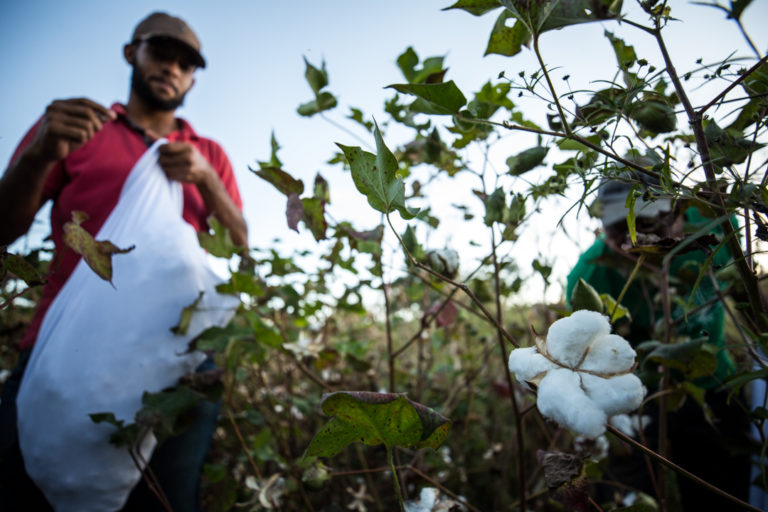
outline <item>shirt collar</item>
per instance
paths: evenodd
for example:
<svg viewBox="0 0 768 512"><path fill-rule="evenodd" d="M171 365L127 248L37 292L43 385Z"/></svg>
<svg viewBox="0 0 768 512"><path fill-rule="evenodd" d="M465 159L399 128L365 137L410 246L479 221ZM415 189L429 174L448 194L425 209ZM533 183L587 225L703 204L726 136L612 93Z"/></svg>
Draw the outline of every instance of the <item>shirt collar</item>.
<svg viewBox="0 0 768 512"><path fill-rule="evenodd" d="M168 135L174 140L197 140L199 137L193 128L185 119L177 117L176 120L178 124L179 128ZM111 110L115 111L119 119L132 129L138 132L143 136L144 130L127 117L127 113L124 105L119 103L115 103L111 105Z"/></svg>

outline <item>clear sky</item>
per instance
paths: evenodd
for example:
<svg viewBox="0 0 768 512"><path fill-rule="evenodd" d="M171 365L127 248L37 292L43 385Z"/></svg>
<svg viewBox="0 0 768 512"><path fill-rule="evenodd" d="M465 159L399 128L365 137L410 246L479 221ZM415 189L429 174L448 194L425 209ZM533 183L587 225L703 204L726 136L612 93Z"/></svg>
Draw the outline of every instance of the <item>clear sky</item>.
<svg viewBox="0 0 768 512"><path fill-rule="evenodd" d="M335 150L334 142L360 146L358 141L319 118L307 119L296 114L297 105L313 98L305 79L302 55L318 66L325 58L330 78L329 90L340 98L340 107L327 115L339 123L353 105L383 120L382 102L394 94L385 85L403 81L394 59L410 45L422 56L447 55L448 74L468 96L503 70L511 76L521 69L535 70L533 56L528 50L512 59L496 56L482 57L496 14L476 18L462 11L440 11L453 0L363 0L287 1L241 0L210 2L185 0L113 2L100 0L54 1L29 0L22 2L3 2L0 8L0 92L0 162L4 168L20 138L53 99L84 96L107 105L127 100L130 69L122 57L122 45L127 42L137 22L153 10L163 10L186 19L200 37L209 67L197 73L197 82L180 112L198 131L219 141L230 156L241 188L252 246L266 247L275 236L294 246L313 246L310 233L295 234L286 228L284 197L247 170L258 159L269 159L269 136L273 129L282 148L280 155L287 171L309 184L318 170L331 182L331 212L336 220L352 219L360 230L373 227L380 220L356 191L348 174L323 164ZM551 65L567 67L574 88L585 87L596 78L608 79L615 60L603 33L603 28L616 32L634 44L639 54L654 62L658 54L648 37L626 26L610 22L603 25L589 24L545 35L541 46ZM739 31L717 11L674 0L673 7L682 18L695 20L673 27L671 47L683 70L692 68L698 56L724 57L734 51L747 55ZM474 235L459 235L450 220L461 218L447 206L451 202L472 203L466 187L446 182L444 194L459 194L432 206L448 219L445 237L460 247ZM581 217L578 229L572 229L555 272L563 276L582 248L591 241L588 219ZM768 0L755 0L745 15L747 27L760 49L768 48ZM559 258L545 234L560 213L544 212L549 227L536 230L523 241L523 259L532 259L542 251L554 261ZM532 144L530 139L511 137L493 150L498 162ZM395 130L387 135L390 148L405 141ZM632 1L626 0L624 9L637 10ZM543 124L542 110L531 115ZM521 267L529 268L529 261L520 261ZM607 74L597 77L603 67Z"/></svg>

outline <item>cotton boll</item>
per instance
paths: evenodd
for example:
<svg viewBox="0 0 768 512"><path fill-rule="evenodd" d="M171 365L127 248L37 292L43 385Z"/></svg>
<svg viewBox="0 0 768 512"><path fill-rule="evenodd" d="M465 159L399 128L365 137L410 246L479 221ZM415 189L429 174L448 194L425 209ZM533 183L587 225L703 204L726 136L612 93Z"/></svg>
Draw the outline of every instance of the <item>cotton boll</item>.
<svg viewBox="0 0 768 512"><path fill-rule="evenodd" d="M587 348L597 339L610 334L610 325L606 316L596 312L585 310L580 310L567 317L554 322L549 329L546 342L547 350L552 357L564 365L573 368L578 364Z"/></svg>
<svg viewBox="0 0 768 512"><path fill-rule="evenodd" d="M632 437L637 437L640 432L644 430L650 424L651 420L650 416L646 415L641 416L637 415L620 414L610 418L609 423L626 435Z"/></svg>
<svg viewBox="0 0 768 512"><path fill-rule="evenodd" d="M509 371L515 374L516 378L519 382L534 381L537 376L544 372L558 367L537 351L536 346L516 349L511 351L508 362Z"/></svg>
<svg viewBox="0 0 768 512"><path fill-rule="evenodd" d="M639 407L645 395L645 390L639 378L632 374L627 374L607 379L590 374L582 373L582 383L587 395L604 411L607 416L612 416L622 413L631 412Z"/></svg>
<svg viewBox="0 0 768 512"><path fill-rule="evenodd" d="M636 353L625 339L618 335L613 334L609 334L595 340L592 344L588 353L579 369L584 370L601 373L612 374L629 371L634 364Z"/></svg>
<svg viewBox="0 0 768 512"><path fill-rule="evenodd" d="M570 370L561 368L550 370L540 382L538 392L537 404L542 415L555 421L561 425L565 426L578 433L593 438L600 436L605 430L607 416L603 410L587 396L581 386L581 380L578 374Z"/></svg>

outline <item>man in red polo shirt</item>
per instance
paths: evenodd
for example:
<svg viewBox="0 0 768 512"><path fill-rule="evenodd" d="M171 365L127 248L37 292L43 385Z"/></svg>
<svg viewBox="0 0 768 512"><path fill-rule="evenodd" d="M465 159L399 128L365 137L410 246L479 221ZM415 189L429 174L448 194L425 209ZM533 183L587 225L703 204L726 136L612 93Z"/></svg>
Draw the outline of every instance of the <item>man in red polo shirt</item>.
<svg viewBox="0 0 768 512"><path fill-rule="evenodd" d="M247 243L247 227L241 211L242 203L230 163L222 148L214 141L197 135L187 122L174 116L194 82L194 70L205 67L198 38L183 20L161 13L153 13L137 25L131 40L124 48L124 57L133 69L129 99L125 105L115 104L108 108L84 98L54 101L21 141L0 181L0 245L10 244L29 229L36 213L46 201L52 200L51 225L55 254L36 314L21 343L20 362L12 377L4 384L0 413L0 502L5 510L37 510L45 506L45 500L24 473L16 439L15 395L28 357L48 308L78 263L80 256L66 247L62 240L62 228L76 210L85 211L90 218L81 224L92 236L97 233L117 203L124 183L135 163L156 139L165 138L169 142L159 147L158 163L169 178L183 184L183 218L197 230L207 230L207 219L211 214L228 229L234 242L245 247ZM192 440L180 448L188 458L191 445L201 446L193 459L170 456L196 468L183 468L194 483L181 485L180 491L166 490L174 510L193 510L197 509L196 484L218 410L214 407L203 420L205 431ZM172 487L183 480L180 469L170 466L156 471L173 475ZM150 510L155 504L143 504L140 497L132 496L128 506L138 510ZM161 459L162 448L153 458L152 465ZM134 495L142 494L138 487Z"/></svg>

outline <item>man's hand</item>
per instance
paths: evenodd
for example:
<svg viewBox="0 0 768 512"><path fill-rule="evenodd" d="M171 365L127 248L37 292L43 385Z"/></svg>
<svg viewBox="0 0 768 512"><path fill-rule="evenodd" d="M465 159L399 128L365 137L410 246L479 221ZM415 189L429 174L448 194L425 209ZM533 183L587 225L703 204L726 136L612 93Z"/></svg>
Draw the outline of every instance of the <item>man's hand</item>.
<svg viewBox="0 0 768 512"><path fill-rule="evenodd" d="M211 179L217 179L216 173L210 164L194 145L187 142L172 142L159 146L158 162L170 180L186 183L190 183L200 186L210 186Z"/></svg>
<svg viewBox="0 0 768 512"><path fill-rule="evenodd" d="M241 246L247 246L247 226L241 212L235 205L223 185L218 175L211 165L195 146L187 142L172 142L159 146L158 162L170 180L194 184L197 188L209 213L215 216L229 231L234 244Z"/></svg>
<svg viewBox="0 0 768 512"><path fill-rule="evenodd" d="M34 140L28 150L39 158L41 162L55 162L64 158L90 140L103 126L105 122L116 119L115 112L91 100L85 98L58 100L50 104L42 118Z"/></svg>

